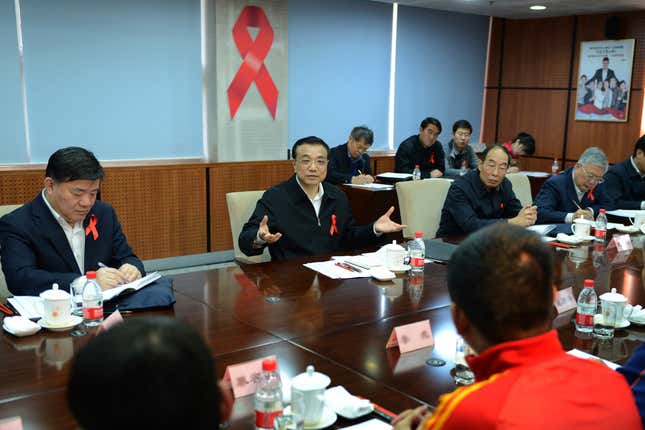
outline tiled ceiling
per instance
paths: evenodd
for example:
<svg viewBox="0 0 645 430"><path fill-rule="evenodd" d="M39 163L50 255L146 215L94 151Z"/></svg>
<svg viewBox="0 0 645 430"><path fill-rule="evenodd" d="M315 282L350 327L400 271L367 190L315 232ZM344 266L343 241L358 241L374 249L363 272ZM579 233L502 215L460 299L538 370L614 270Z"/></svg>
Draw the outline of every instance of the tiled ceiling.
<svg viewBox="0 0 645 430"><path fill-rule="evenodd" d="M517 19L574 15L581 15L641 10L645 10L645 0L537 0L533 1L515 0L398 0L399 5L411 6L466 13ZM528 8L532 5L544 5L548 9L541 11L533 11ZM387 3L393 3L393 0L375 0Z"/></svg>

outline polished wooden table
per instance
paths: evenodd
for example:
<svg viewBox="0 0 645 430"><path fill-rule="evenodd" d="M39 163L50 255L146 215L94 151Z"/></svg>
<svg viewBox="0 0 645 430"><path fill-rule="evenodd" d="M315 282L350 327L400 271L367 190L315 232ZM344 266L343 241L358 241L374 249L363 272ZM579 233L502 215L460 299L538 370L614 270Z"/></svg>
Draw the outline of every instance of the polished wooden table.
<svg viewBox="0 0 645 430"><path fill-rule="evenodd" d="M238 266L174 276L177 302L172 310L147 313L174 316L194 327L211 347L216 360L218 376L222 376L227 365L276 354L282 375L290 378L303 371L309 363L332 378L332 385L343 385L351 392L366 397L394 412L421 404L436 405L441 394L454 390L455 385L449 373L453 367L456 332L449 313L450 300L446 286L447 265L427 264L422 279L401 276L391 283L380 283L370 279L332 280L301 266L305 262L321 258ZM0 366L2 373L0 388L0 418L21 415L26 429L66 429L77 427L66 406L65 389L72 356L93 336L71 337L69 333L42 332L28 338L16 338L3 332L0 344ZM558 289L573 287L576 297L586 278L596 279L596 291L600 294L613 287L627 296L630 304L645 304L645 275L644 252L640 247L627 256L589 245L570 250L554 249ZM577 348L623 364L632 352L645 338L645 330L634 326L617 332L614 340L601 342L594 339L582 339L575 336L571 312L555 319L559 335L565 349ZM430 319L435 343L435 347L401 355L396 349L385 350L385 342L395 326ZM236 400L231 428L253 428L253 396ZM431 357L446 360L445 366L431 367L425 363ZM339 419L336 426L343 427L353 423Z"/></svg>

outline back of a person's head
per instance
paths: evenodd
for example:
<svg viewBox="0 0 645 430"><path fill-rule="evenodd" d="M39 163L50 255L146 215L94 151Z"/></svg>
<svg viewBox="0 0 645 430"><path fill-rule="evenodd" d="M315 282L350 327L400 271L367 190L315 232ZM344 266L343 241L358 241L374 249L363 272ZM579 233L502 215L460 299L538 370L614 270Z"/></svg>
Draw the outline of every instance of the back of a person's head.
<svg viewBox="0 0 645 430"><path fill-rule="evenodd" d="M448 267L448 286L451 299L464 313L475 328L492 344L523 338L539 329L548 330L551 316L553 300L552 281L552 253L538 235L524 228L503 223L499 223L483 229L469 236L458 248L451 257Z"/></svg>
<svg viewBox="0 0 645 430"><path fill-rule="evenodd" d="M513 141L518 140L522 146L524 150L524 155L533 155L535 151L535 141L534 137L530 134L525 132L519 132Z"/></svg>
<svg viewBox="0 0 645 430"><path fill-rule="evenodd" d="M99 162L92 152L80 147L68 147L57 150L49 158L45 175L60 183L78 180L99 180L104 178L104 172Z"/></svg>
<svg viewBox="0 0 645 430"><path fill-rule="evenodd" d="M127 428L175 429L217 429L219 424L220 404L220 391L218 387L211 353L198 334L173 318L132 318L91 339L78 353L72 366L68 389L68 400L71 410L82 428L88 430Z"/></svg>

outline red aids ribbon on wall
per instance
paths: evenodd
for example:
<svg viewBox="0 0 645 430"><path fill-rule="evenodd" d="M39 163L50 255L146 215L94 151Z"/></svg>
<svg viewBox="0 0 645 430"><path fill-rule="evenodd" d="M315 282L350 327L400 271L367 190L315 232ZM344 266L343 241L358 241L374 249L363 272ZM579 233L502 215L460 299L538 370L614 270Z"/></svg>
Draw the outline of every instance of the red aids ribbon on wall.
<svg viewBox="0 0 645 430"><path fill-rule="evenodd" d="M92 214L90 217L89 223L87 227L85 229L85 235L87 236L91 233L92 233L93 239L96 240L98 239L99 235L98 231L96 227L98 220L96 216L97 215Z"/></svg>
<svg viewBox="0 0 645 430"><path fill-rule="evenodd" d="M336 233L339 233L339 231L337 227L336 215L334 214L332 214L331 218L332 224L330 228L330 235L333 236L335 232Z"/></svg>
<svg viewBox="0 0 645 430"><path fill-rule="evenodd" d="M235 117L237 111L252 83L255 82L258 89L273 119L275 119L278 97L278 90L264 64L265 59L273 43L274 33L269 21L262 8L255 6L246 6L242 11L235 24L232 31L233 38L243 61L227 90L231 119ZM257 37L253 41L247 27L253 27L260 28Z"/></svg>

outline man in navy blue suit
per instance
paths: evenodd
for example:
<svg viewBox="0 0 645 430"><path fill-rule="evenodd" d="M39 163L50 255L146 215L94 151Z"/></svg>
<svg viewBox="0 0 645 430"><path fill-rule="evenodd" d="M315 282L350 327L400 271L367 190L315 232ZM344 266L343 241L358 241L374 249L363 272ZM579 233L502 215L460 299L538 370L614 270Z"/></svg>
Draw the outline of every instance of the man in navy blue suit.
<svg viewBox="0 0 645 430"><path fill-rule="evenodd" d="M548 179L543 185L534 202L538 207L538 224L551 223L572 223L574 218L583 217L589 219L593 219L600 209L604 208L608 210L613 209L613 205L605 190L603 183L603 177L608 168L608 161L606 156L600 148L590 147L583 152L575 166L567 169L559 174Z"/></svg>
<svg viewBox="0 0 645 430"><path fill-rule="evenodd" d="M124 235L114 210L109 204L96 200L104 173L102 167L92 153L80 147L68 147L57 151L49 158L44 181L44 189L30 202L0 219L0 250L3 271L6 277L8 289L15 295L36 295L57 283L61 288L68 289L71 283L89 271L97 271L97 282L104 290L140 278L144 271L143 264L133 252Z"/></svg>
<svg viewBox="0 0 645 430"><path fill-rule="evenodd" d="M605 185L607 194L612 198L616 208L625 209L645 209L645 134L636 141L632 156L623 161L612 166L605 176Z"/></svg>

